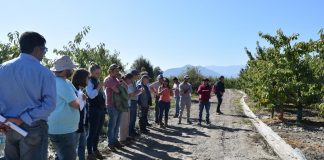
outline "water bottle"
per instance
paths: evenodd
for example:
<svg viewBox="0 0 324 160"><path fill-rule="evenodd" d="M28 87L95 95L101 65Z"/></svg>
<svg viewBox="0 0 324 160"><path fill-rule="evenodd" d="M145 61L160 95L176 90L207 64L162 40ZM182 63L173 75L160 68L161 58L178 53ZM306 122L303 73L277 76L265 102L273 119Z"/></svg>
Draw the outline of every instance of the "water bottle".
<svg viewBox="0 0 324 160"><path fill-rule="evenodd" d="M4 154L5 142L5 138L6 140L5 134L0 132L0 160L3 156L4 158Z"/></svg>

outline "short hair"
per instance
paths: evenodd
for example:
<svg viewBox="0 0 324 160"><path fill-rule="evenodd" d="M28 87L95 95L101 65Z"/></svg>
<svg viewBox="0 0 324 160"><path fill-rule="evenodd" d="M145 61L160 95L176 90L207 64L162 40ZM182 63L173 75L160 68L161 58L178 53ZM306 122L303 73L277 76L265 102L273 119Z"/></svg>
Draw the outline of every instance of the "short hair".
<svg viewBox="0 0 324 160"><path fill-rule="evenodd" d="M132 79L134 75L130 73L129 73L125 75L125 79Z"/></svg>
<svg viewBox="0 0 324 160"><path fill-rule="evenodd" d="M19 40L20 50L20 52L30 54L32 53L35 47L40 46L45 46L46 42L45 38L43 36L36 32L25 32L20 36Z"/></svg>
<svg viewBox="0 0 324 160"><path fill-rule="evenodd" d="M91 73L98 69L102 69L101 68L98 64L91 64L91 66L89 68L89 72Z"/></svg>
<svg viewBox="0 0 324 160"><path fill-rule="evenodd" d="M72 77L72 84L76 87L83 86L81 87L86 87L87 83L87 77L89 77L90 73L85 69L79 69L75 71Z"/></svg>
<svg viewBox="0 0 324 160"><path fill-rule="evenodd" d="M219 80L220 79L224 79L224 76L220 76Z"/></svg>

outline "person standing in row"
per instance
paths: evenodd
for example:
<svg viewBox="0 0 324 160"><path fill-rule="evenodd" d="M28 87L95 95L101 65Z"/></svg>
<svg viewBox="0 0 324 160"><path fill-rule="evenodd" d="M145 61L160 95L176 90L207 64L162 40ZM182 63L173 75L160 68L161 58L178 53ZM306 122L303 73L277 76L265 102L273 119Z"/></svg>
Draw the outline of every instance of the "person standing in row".
<svg viewBox="0 0 324 160"><path fill-rule="evenodd" d="M153 82L150 86L150 90L152 91L155 98L155 123L159 124L157 123L159 123L158 116L159 118L159 106L158 108L159 97L158 90L159 86L163 84L163 75L161 74L157 76L157 81Z"/></svg>
<svg viewBox="0 0 324 160"><path fill-rule="evenodd" d="M223 97L223 96L225 92L224 77L225 76L220 76L219 80L214 86L214 92L217 97L218 100L217 111L218 114L223 114L220 109L221 103L222 105Z"/></svg>
<svg viewBox="0 0 324 160"><path fill-rule="evenodd" d="M57 90L56 106L55 110L51 113L48 120L49 130L49 136L55 150L57 158L61 160L75 160L76 158L77 135L76 132L77 131L80 118L79 110L80 106L79 101L76 95L77 90L73 85L68 79L72 74L73 70L76 66L71 60L69 56L63 56L54 62L53 70L56 76L56 92Z"/></svg>
<svg viewBox="0 0 324 160"><path fill-rule="evenodd" d="M190 122L190 117L191 99L192 87L190 83L189 84L189 79L190 79L188 75L185 75L184 78L184 82L181 83L179 87L180 89L180 109L179 120L178 124L181 124L182 117L185 106L187 110L187 122L188 124L192 124L191 120Z"/></svg>
<svg viewBox="0 0 324 160"><path fill-rule="evenodd" d="M116 98L120 100L116 100L116 106L120 106L117 108L120 108L122 113L120 123L120 128L119 135L120 133L119 140L120 138L120 143L124 145L129 145L133 139L129 135L130 114L129 109L130 103L130 99L128 89L128 85L131 85L133 76L131 73L129 73L122 77L121 84L119 87L120 93L119 95L114 94L114 98Z"/></svg>
<svg viewBox="0 0 324 160"><path fill-rule="evenodd" d="M208 126L210 123L209 117L210 103L209 99L210 100L212 88L209 84L209 80L210 79L206 78L203 80L203 84L201 84L198 88L197 92L199 95L199 119L198 125L201 125L202 119L202 114L205 107L206 113L206 122Z"/></svg>
<svg viewBox="0 0 324 160"><path fill-rule="evenodd" d="M149 130L147 128L148 114L149 106L151 105L152 101L152 99L150 91L147 85L149 82L149 78L147 75L143 75L140 80L140 85L137 86L138 89L142 90L142 93L139 95L138 102L141 111L139 123L140 127L141 133L145 134L149 133Z"/></svg>
<svg viewBox="0 0 324 160"><path fill-rule="evenodd" d="M141 90L136 88L136 83L138 79L139 75L138 71L136 70L131 71L131 73L133 75L132 79L132 83L130 84L128 84L128 91L130 102L129 111L130 109L130 115L129 132L129 136L134 138L135 137L140 135L136 132L136 131L135 127L137 114L137 110L138 96L141 92Z"/></svg>
<svg viewBox="0 0 324 160"><path fill-rule="evenodd" d="M173 80L174 83L173 88L174 93L173 96L174 94L175 106L175 113L174 118L178 118L179 114L180 106L179 104L180 100L180 96L179 85L180 85L179 81L177 77L174 77Z"/></svg>
<svg viewBox="0 0 324 160"><path fill-rule="evenodd" d="M76 148L79 160L85 160L86 136L87 138L87 119L88 121L87 115L88 109L86 105L87 104L82 104L83 105L82 107L80 102L80 118L78 130L76 131L77 133L77 148ZM74 73L71 80L72 80L72 83L78 92L77 91L76 94L77 96L81 96L79 95L80 93L79 92L81 92L83 100L86 101L87 97L83 94L83 91L87 85L89 79L88 78L90 74L87 70L83 69L79 69L74 72Z"/></svg>
<svg viewBox="0 0 324 160"><path fill-rule="evenodd" d="M120 83L117 79L117 74L119 74L119 68L116 64L112 64L109 68L109 75L105 78L104 83L105 90L106 94L106 102L107 110L109 118L108 127L108 146L112 151L116 151L116 148L121 149L123 146L118 140L118 136L119 128L120 124L121 112L116 109L115 103L113 100L113 93L117 93L116 94L120 93L118 86Z"/></svg>
<svg viewBox="0 0 324 160"><path fill-rule="evenodd" d="M169 127L168 126L168 117L170 106L170 100L171 102L170 96L173 96L173 92L170 86L169 85L169 80L167 78L163 78L163 84L159 87L158 92L159 96L160 96L158 104L159 106L159 123L161 128ZM165 112L165 116L164 123L162 121L164 112Z"/></svg>
<svg viewBox="0 0 324 160"><path fill-rule="evenodd" d="M86 88L86 92L88 97L89 107L89 119L88 117L89 125L89 134L87 138L87 148L88 154L87 159L90 160L100 159L104 159L104 158L98 149L99 138L101 131L103 127L105 116L105 95L103 89L103 82L100 82L101 70L100 66L96 64L92 64L89 68L90 76L87 87Z"/></svg>
<svg viewBox="0 0 324 160"><path fill-rule="evenodd" d="M56 84L54 74L40 63L47 52L47 48L45 47L46 41L44 37L38 33L34 32L24 32L19 39L19 45L20 53L19 57L15 58L0 65L0 115L4 117L9 121L17 125L29 133L25 138L15 131L10 129L5 123L0 123L0 131L6 133L5 151L5 159L22 159L47 160L48 150L48 127L47 122L49 114L55 109L56 103Z"/></svg>

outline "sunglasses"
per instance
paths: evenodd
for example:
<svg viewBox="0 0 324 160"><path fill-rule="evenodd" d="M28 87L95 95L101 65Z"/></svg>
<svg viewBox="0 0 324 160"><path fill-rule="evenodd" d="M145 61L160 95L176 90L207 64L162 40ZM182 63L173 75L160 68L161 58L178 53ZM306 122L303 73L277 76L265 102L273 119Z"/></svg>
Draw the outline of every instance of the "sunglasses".
<svg viewBox="0 0 324 160"><path fill-rule="evenodd" d="M39 47L43 50L44 54L48 52L48 48L43 46L41 46Z"/></svg>

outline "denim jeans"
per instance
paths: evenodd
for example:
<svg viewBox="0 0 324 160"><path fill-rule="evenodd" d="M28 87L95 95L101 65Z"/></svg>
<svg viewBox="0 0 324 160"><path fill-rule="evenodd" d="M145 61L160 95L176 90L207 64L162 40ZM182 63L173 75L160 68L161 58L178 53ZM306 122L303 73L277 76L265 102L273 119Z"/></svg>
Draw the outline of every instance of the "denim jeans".
<svg viewBox="0 0 324 160"><path fill-rule="evenodd" d="M15 131L11 130L6 133L5 156L7 160L14 160L18 159L23 160L31 160L29 159L38 160L47 160L48 152L48 127L47 122L43 120L40 120L35 122L30 126L24 123L19 126L23 129L28 132L28 136L24 137Z"/></svg>
<svg viewBox="0 0 324 160"><path fill-rule="evenodd" d="M113 145L117 143L118 142L118 138L120 123L121 113L123 113L119 111L113 106L109 106L108 105L107 110L109 116L108 129L107 134L108 132L108 143L109 145Z"/></svg>
<svg viewBox="0 0 324 160"><path fill-rule="evenodd" d="M206 109L206 122L208 123L210 122L209 119L210 102L209 101L207 102L199 102L199 122L202 122L202 116L204 108Z"/></svg>
<svg viewBox="0 0 324 160"><path fill-rule="evenodd" d="M87 136L87 130L88 129L84 128L84 131L80 133L77 133L77 147L76 149L79 160L85 160L85 150L87 142L86 140Z"/></svg>
<svg viewBox="0 0 324 160"><path fill-rule="evenodd" d="M77 137L77 133L75 132L71 132L73 133L63 134L49 134L50 139L53 145L54 149L56 153L56 160L75 160L76 158Z"/></svg>
<svg viewBox="0 0 324 160"><path fill-rule="evenodd" d="M160 108L159 113L159 121L160 123L162 122L164 111L165 113L165 122L169 121L168 120L168 115L170 107L170 102L159 101L159 110Z"/></svg>
<svg viewBox="0 0 324 160"><path fill-rule="evenodd" d="M135 128L136 121L137 115L137 101L133 100L131 100L130 112L130 117L129 130L129 134L130 136L134 135L136 131Z"/></svg>
<svg viewBox="0 0 324 160"><path fill-rule="evenodd" d="M92 154L93 152L98 150L99 137L102 129L103 127L105 116L105 109L97 107L89 107L89 120L88 118L89 124L89 134L87 138L87 146L88 154Z"/></svg>
<svg viewBox="0 0 324 160"><path fill-rule="evenodd" d="M176 115L179 115L180 105L180 97L178 96L179 97L174 97L175 99L175 111Z"/></svg>
<svg viewBox="0 0 324 160"><path fill-rule="evenodd" d="M222 103L223 99L223 96L218 94L217 95L218 103L217 108L217 112L220 112L220 107Z"/></svg>
<svg viewBox="0 0 324 160"><path fill-rule="evenodd" d="M147 130L146 127L147 127L148 115L149 106L140 106L141 113L139 118L139 122L140 130L143 131Z"/></svg>
<svg viewBox="0 0 324 160"><path fill-rule="evenodd" d="M159 96L156 96L155 99L155 122L158 122L159 112L159 104L158 106L159 100Z"/></svg>

